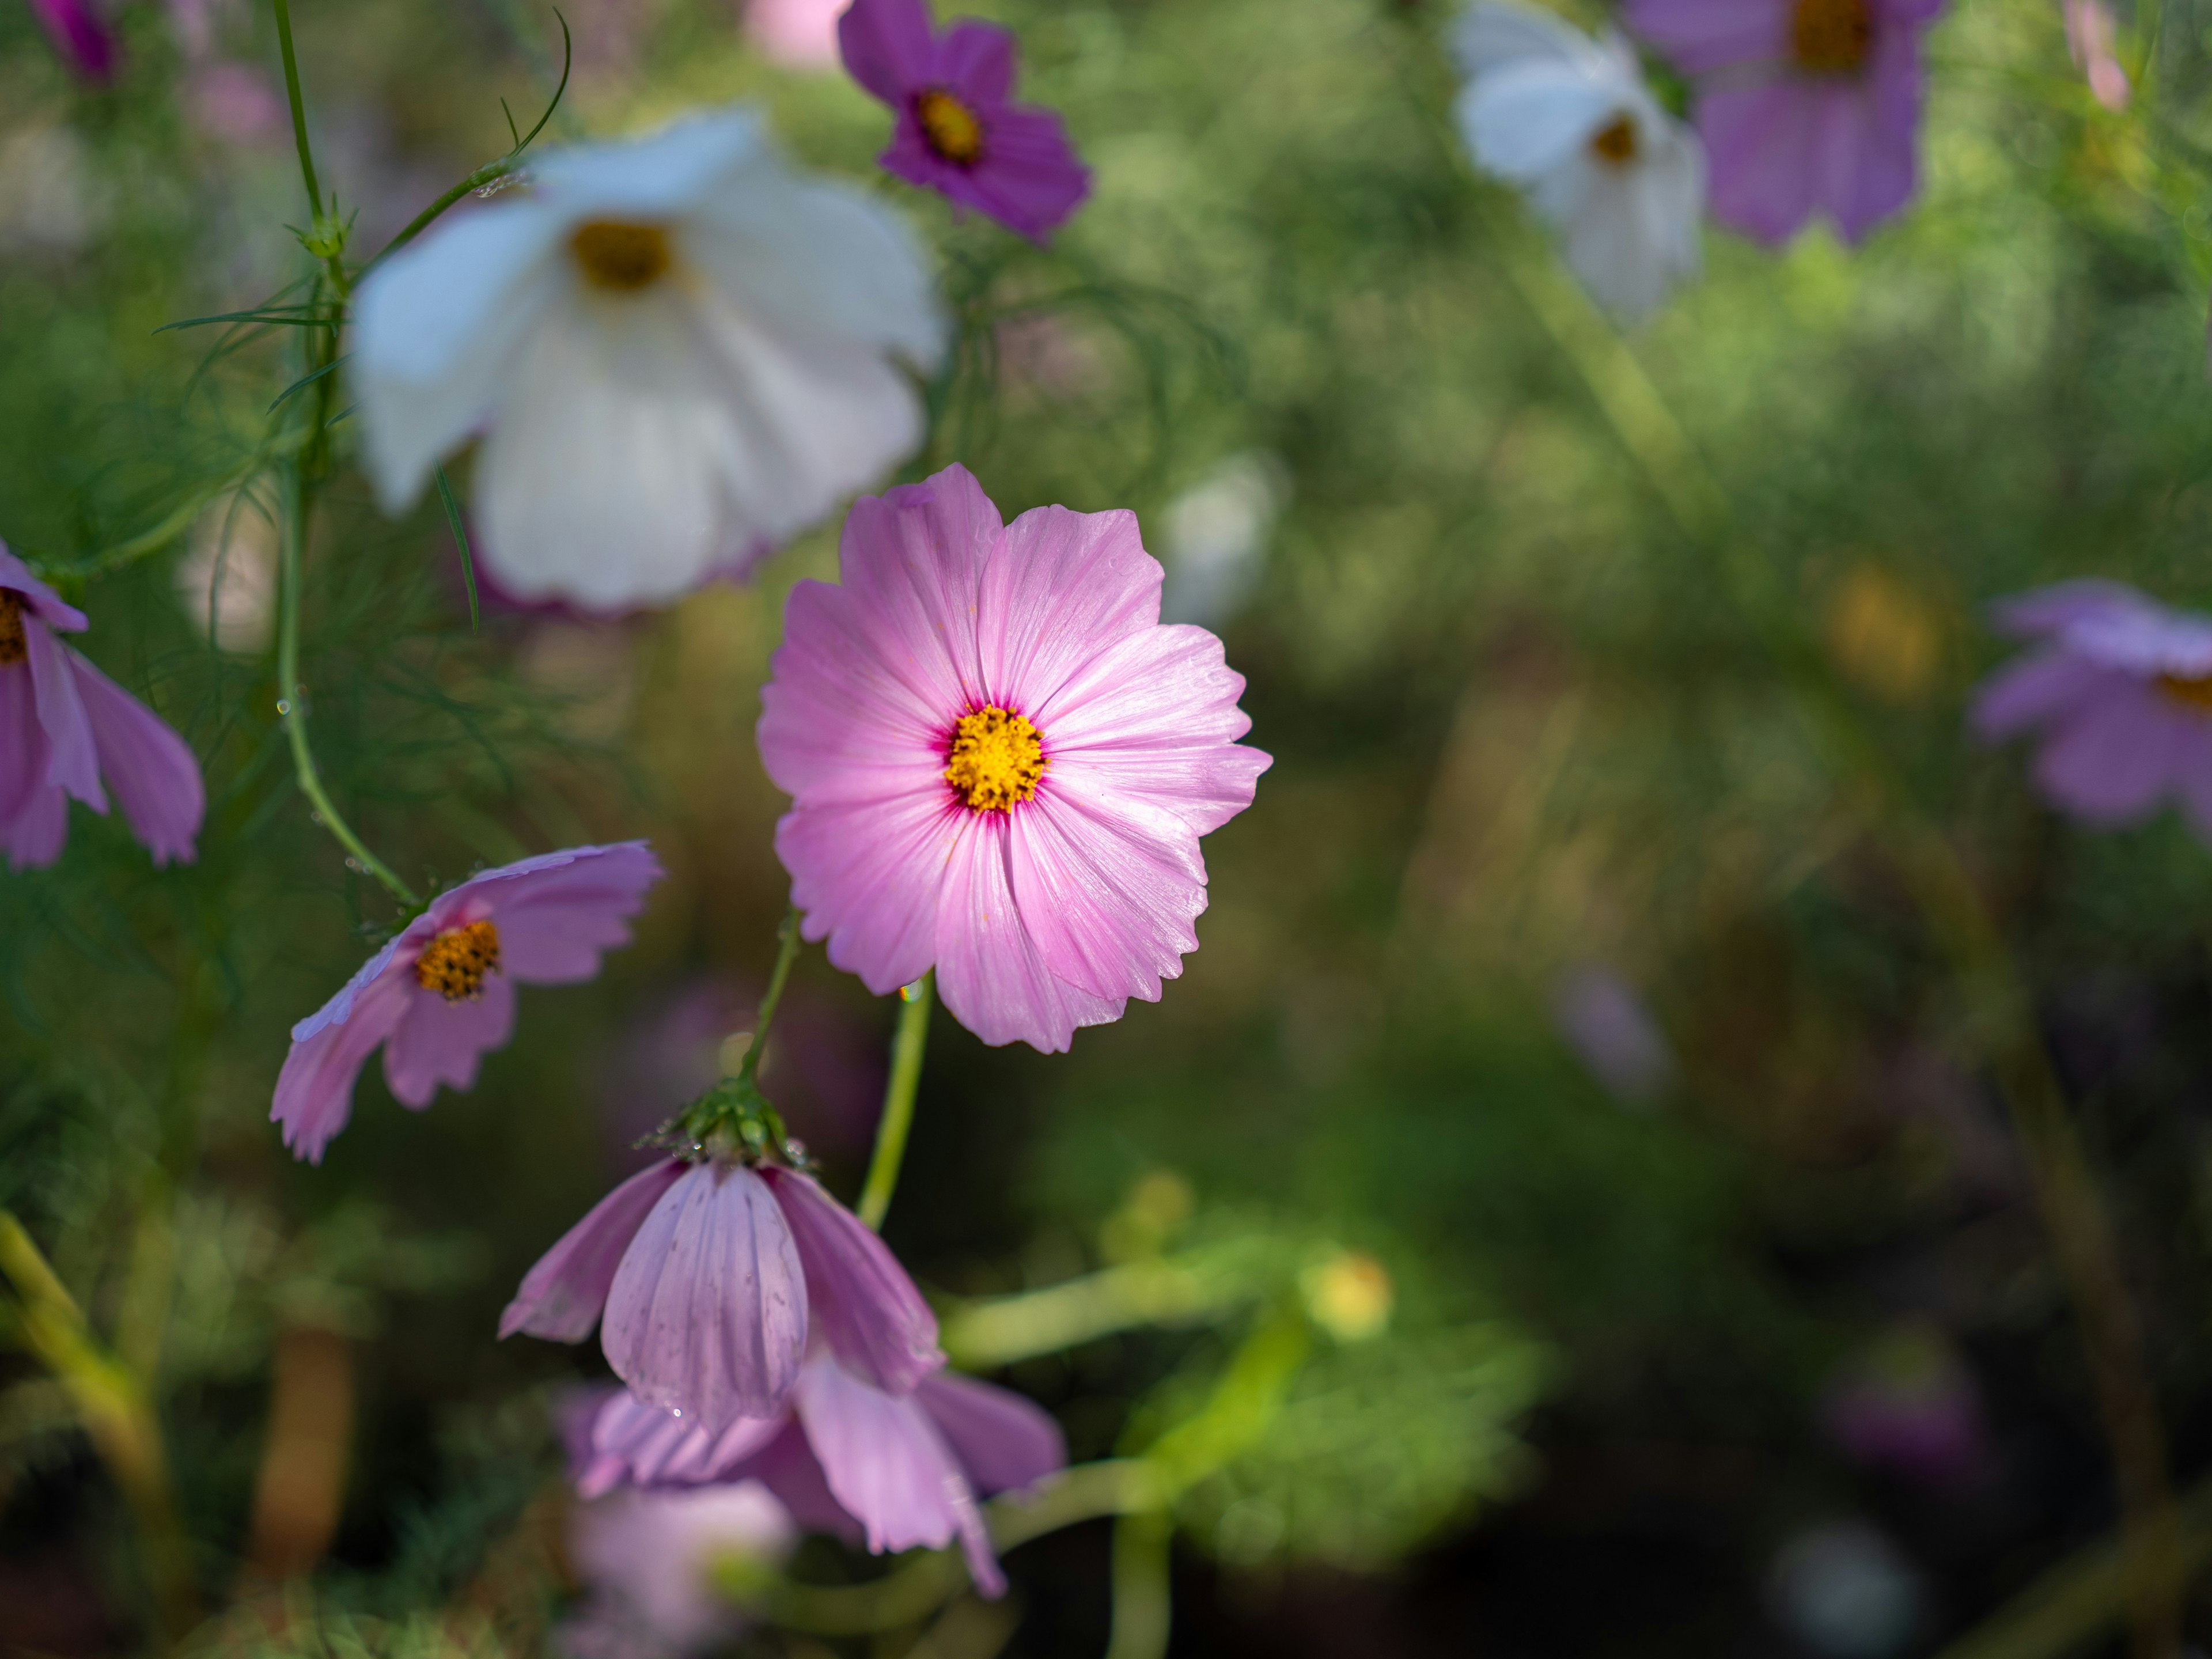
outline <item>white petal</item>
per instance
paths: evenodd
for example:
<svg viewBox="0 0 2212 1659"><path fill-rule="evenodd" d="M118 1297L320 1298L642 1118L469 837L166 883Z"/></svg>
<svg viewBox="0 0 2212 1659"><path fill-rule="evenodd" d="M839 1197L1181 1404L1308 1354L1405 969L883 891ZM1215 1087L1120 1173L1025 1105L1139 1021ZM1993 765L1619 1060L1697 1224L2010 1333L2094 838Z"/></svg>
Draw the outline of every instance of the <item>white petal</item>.
<svg viewBox="0 0 2212 1659"><path fill-rule="evenodd" d="M1457 25L1453 39L1454 53L1465 74L1479 76L1507 64L1533 60L1571 64L1587 63L1597 52L1589 38L1559 16L1532 8L1488 0L1470 9Z"/></svg>
<svg viewBox="0 0 2212 1659"><path fill-rule="evenodd" d="M556 206L571 224L595 217L660 222L684 218L726 185L731 176L773 152L757 115L741 106L690 116L646 137L615 143L568 146L544 154L531 169L542 198Z"/></svg>
<svg viewBox="0 0 2212 1659"><path fill-rule="evenodd" d="M371 274L355 297L352 376L362 398L367 465L386 511L401 511L420 493L436 460L483 424L498 402L513 358L562 276L556 249L566 222L538 204L521 202L476 213L432 231Z"/></svg>
<svg viewBox="0 0 2212 1659"><path fill-rule="evenodd" d="M1620 115L1632 112L1629 89L1554 64L1533 63L1515 66L1478 79L1462 96L1459 107L1462 131L1479 166L1514 183L1526 183L1579 153L1594 134Z"/></svg>

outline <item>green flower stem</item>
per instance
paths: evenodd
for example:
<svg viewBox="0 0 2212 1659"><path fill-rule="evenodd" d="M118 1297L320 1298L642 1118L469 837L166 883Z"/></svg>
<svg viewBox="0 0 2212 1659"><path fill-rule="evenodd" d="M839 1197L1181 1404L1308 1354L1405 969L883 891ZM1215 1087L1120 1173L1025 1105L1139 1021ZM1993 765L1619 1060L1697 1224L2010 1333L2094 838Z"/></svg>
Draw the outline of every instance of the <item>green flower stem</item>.
<svg viewBox="0 0 2212 1659"><path fill-rule="evenodd" d="M0 1275L13 1285L17 1301L14 1329L31 1352L59 1381L94 1446L122 1490L137 1526L165 1631L173 1642L198 1623L199 1612L188 1543L176 1515L161 1432L142 1376L99 1343L76 1304L14 1214L0 1210Z"/></svg>
<svg viewBox="0 0 2212 1659"><path fill-rule="evenodd" d="M739 1065L738 1080L749 1085L755 1085L772 1024L800 946L799 916L796 908L787 910L778 929L778 952L766 991L760 1004L751 1041Z"/></svg>
<svg viewBox="0 0 2212 1659"><path fill-rule="evenodd" d="M322 202L307 126L302 89L298 69L288 0L272 0L290 115L301 173L312 216L318 220L322 216Z"/></svg>
<svg viewBox="0 0 2212 1659"><path fill-rule="evenodd" d="M987 1370L1039 1355L1060 1352L1122 1330L1148 1326L1184 1327L1215 1319L1258 1294L1257 1280L1236 1272L1203 1271L1183 1261L1153 1260L1125 1263L1042 1289L961 1305L945 1314L940 1340L951 1360L965 1370Z"/></svg>
<svg viewBox="0 0 2212 1659"><path fill-rule="evenodd" d="M521 166L519 152L502 156L476 170L440 196L392 238L389 243L362 266L356 279L364 276L414 239L465 196L513 175Z"/></svg>
<svg viewBox="0 0 2212 1659"><path fill-rule="evenodd" d="M933 987L933 969L901 993L902 1003L893 1042L891 1069L872 1158L857 1210L858 1218L872 1230L879 1231L896 1188L909 1135L927 1041Z"/></svg>
<svg viewBox="0 0 2212 1659"><path fill-rule="evenodd" d="M1110 1572L1111 1598L1110 1637L1105 1659L1162 1659L1167 1651L1172 1621L1170 1547L1174 1529L1172 1517L1161 1510L1127 1512L1116 1519L1113 1532Z"/></svg>

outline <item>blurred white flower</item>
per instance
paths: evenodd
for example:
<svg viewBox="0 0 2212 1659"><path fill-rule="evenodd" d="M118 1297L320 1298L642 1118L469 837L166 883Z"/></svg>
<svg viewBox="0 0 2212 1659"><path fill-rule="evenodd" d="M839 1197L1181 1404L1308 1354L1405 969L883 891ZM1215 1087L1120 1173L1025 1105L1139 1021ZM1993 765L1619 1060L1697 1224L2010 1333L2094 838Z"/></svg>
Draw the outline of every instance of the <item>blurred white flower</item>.
<svg viewBox="0 0 2212 1659"><path fill-rule="evenodd" d="M583 1609L562 1632L560 1646L576 1659L676 1659L724 1644L742 1621L711 1582L716 1568L734 1558L774 1565L789 1553L797 1532L789 1513L762 1483L750 1481L670 1491L624 1488L574 1509L568 1527L569 1555L589 1594Z"/></svg>
<svg viewBox="0 0 2212 1659"><path fill-rule="evenodd" d="M176 568L175 585L179 600L194 629L224 651L253 655L265 649L272 635L276 596L276 542L274 524L255 504L234 496L222 497L204 514L194 526L186 556Z"/></svg>
<svg viewBox="0 0 2212 1659"><path fill-rule="evenodd" d="M1653 312L1674 286L1694 277L1700 267L1699 226L1706 184L1703 149L1695 135L1662 110L1644 84L1632 47L1615 33L1596 41L1550 14L1498 0L1485 0L1463 16L1455 44L1468 82L1457 106L1462 131L1479 167L1522 190L1535 212L1561 236L1566 262L1596 300L1619 318L1632 321Z"/></svg>
<svg viewBox="0 0 2212 1659"><path fill-rule="evenodd" d="M1910 1644L1922 1621L1926 1597L1921 1576L1883 1534L1861 1522L1838 1520L1801 1532L1784 1547L1776 1559L1770 1584L1770 1601L1779 1620L1804 1645L1832 1659L1887 1659Z"/></svg>
<svg viewBox="0 0 2212 1659"><path fill-rule="evenodd" d="M1166 572L1162 605L1163 622L1215 626L1242 607L1262 574L1267 537L1288 494L1286 471L1274 456L1252 451L1228 458L1167 506L1161 551Z"/></svg>
<svg viewBox="0 0 2212 1659"><path fill-rule="evenodd" d="M644 141L553 151L533 166L534 194L491 205L436 228L370 276L357 295L354 348L368 467L386 510L401 511L422 493L438 459L483 430L473 486L477 554L507 594L606 611L673 600L732 559L770 548L818 520L917 447L924 431L921 403L895 356L926 369L939 359L943 331L921 251L901 222L858 189L795 173L750 112L738 109L690 118Z"/></svg>

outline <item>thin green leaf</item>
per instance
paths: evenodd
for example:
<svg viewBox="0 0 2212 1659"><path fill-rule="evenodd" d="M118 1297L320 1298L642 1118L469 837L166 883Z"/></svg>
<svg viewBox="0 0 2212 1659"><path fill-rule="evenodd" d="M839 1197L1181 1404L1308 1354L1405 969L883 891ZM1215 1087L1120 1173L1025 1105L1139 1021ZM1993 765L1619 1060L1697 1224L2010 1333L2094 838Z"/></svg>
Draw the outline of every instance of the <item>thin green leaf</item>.
<svg viewBox="0 0 2212 1659"><path fill-rule="evenodd" d="M477 589L473 572L472 556L462 515L447 475L441 465L434 469L435 480L461 559L469 605L472 635L480 630Z"/></svg>

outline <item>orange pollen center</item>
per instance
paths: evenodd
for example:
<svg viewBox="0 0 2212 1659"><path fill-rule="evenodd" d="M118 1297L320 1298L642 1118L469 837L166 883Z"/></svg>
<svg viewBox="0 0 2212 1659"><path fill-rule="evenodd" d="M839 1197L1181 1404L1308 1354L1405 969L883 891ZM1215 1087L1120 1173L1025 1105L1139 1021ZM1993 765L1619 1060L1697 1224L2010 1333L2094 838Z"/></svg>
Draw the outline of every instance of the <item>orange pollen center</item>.
<svg viewBox="0 0 2212 1659"><path fill-rule="evenodd" d="M2192 676L2160 674L2156 682L2158 690L2169 698L2200 716L2212 716L2212 674Z"/></svg>
<svg viewBox="0 0 2212 1659"><path fill-rule="evenodd" d="M499 966L500 944L497 927L488 919L439 933L425 948L416 963L416 977L424 989L436 992L450 1003L479 997L486 975Z"/></svg>
<svg viewBox="0 0 2212 1659"><path fill-rule="evenodd" d="M13 590L0 590L0 667L22 663L28 654L21 597Z"/></svg>
<svg viewBox="0 0 2212 1659"><path fill-rule="evenodd" d="M1791 28L1792 53L1800 68L1815 73L1851 73L1861 69L1872 42L1873 27L1867 0L1796 0Z"/></svg>
<svg viewBox="0 0 2212 1659"><path fill-rule="evenodd" d="M586 281L594 287L611 293L632 294L651 286L670 270L673 256L667 232L661 226L610 221L591 221L579 227L570 238L570 247Z"/></svg>
<svg viewBox="0 0 2212 1659"><path fill-rule="evenodd" d="M962 717L957 723L943 776L971 810L1010 811L1014 804L1031 799L1048 765L1037 730L1027 719L994 704Z"/></svg>
<svg viewBox="0 0 2212 1659"><path fill-rule="evenodd" d="M1638 140L1635 125L1627 115L1622 113L1596 132L1589 140L1589 149L1601 161L1617 166L1624 166L1635 160L1638 152Z"/></svg>
<svg viewBox="0 0 2212 1659"><path fill-rule="evenodd" d="M915 112L925 137L933 152L941 158L959 166L971 165L981 155L985 131L975 112L959 98L940 88L933 88L921 93L915 101Z"/></svg>

